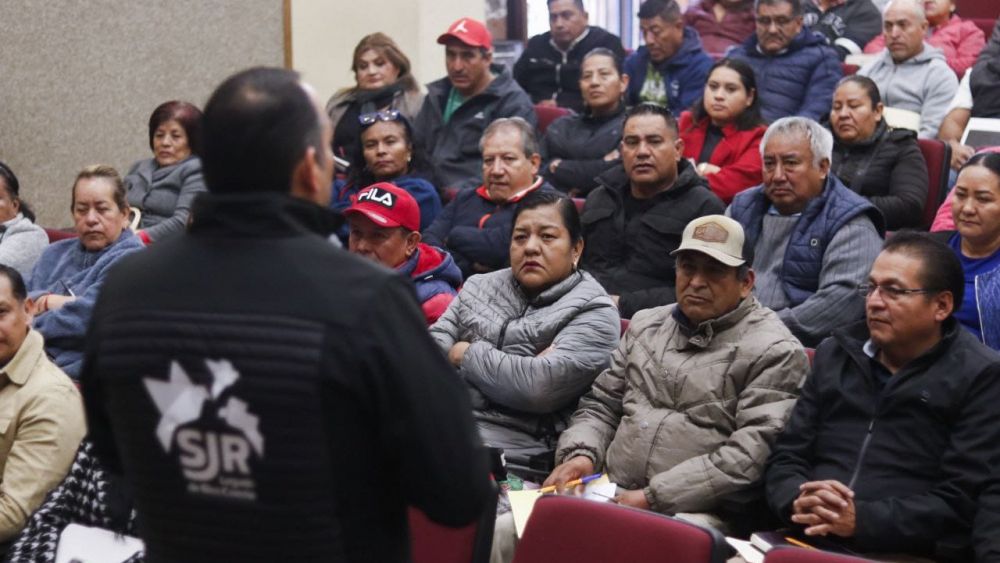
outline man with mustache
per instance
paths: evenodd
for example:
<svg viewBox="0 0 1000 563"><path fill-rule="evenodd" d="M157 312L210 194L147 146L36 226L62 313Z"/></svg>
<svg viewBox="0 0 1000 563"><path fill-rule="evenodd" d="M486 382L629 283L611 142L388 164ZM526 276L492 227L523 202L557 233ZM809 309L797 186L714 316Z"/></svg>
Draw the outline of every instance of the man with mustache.
<svg viewBox="0 0 1000 563"><path fill-rule="evenodd" d="M814 346L834 329L860 319L863 314L863 299L856 293L856 286L863 281L879 250L884 229L882 216L868 200L847 188L829 171L833 141L831 133L814 121L799 117L780 119L769 127L761 143L764 183L736 195L726 213L741 223L755 250L758 279L755 294L762 304L773 309L805 346Z"/></svg>
<svg viewBox="0 0 1000 563"><path fill-rule="evenodd" d="M996 423L996 405L1000 399L1000 357L960 326L953 315L965 292L961 263L946 245L923 234L902 231L889 238L858 291L865 301L867 320L838 331L816 349L813 372L808 376L786 427L777 439L766 469L766 492L771 509L787 524L800 527L806 536L818 536L885 561L972 561L969 529L977 508L976 497L989 477L1000 441L1000 427Z"/></svg>
<svg viewBox="0 0 1000 563"><path fill-rule="evenodd" d="M493 47L491 35L483 23L471 18L459 18L436 41L445 46L447 76L427 85L428 93L414 123L415 143L433 165L435 184L441 188L471 188L479 185L480 177L478 143L487 126L495 119L506 117L520 117L535 126L536 118L531 100L503 66L492 64Z"/></svg>
<svg viewBox="0 0 1000 563"><path fill-rule="evenodd" d="M837 52L826 44L826 39L804 26L802 0L758 0L756 7L756 34L730 51L729 56L744 59L753 67L757 81L762 115L768 123L787 116L802 116L817 120L829 111L836 84L842 75Z"/></svg>
<svg viewBox="0 0 1000 563"><path fill-rule="evenodd" d="M640 5L638 16L644 45L626 59L623 72L631 77L627 95L628 104L633 105L643 102L651 102L667 107L678 116L682 111L689 108L700 96L713 61L704 51L698 32L685 25L680 7L675 0L646 0Z"/></svg>
<svg viewBox="0 0 1000 563"><path fill-rule="evenodd" d="M959 85L955 74L948 65L942 51L925 43L925 35L928 26L922 2L918 0L892 0L887 6L883 16L883 27L886 47L876 59L859 70L857 74L869 77L879 85L884 104L888 107L912 111L920 114L919 138L935 138Z"/></svg>
<svg viewBox="0 0 1000 563"><path fill-rule="evenodd" d="M697 217L722 212L725 206L710 190L688 161L681 158L684 143L678 137L677 123L670 111L656 104L644 103L630 109L626 115L620 149L622 163L597 177L598 187L589 194L581 217L585 242L581 265L600 282L616 301L623 318L630 318L637 310L675 303L675 263L671 252L679 246L684 226Z"/></svg>

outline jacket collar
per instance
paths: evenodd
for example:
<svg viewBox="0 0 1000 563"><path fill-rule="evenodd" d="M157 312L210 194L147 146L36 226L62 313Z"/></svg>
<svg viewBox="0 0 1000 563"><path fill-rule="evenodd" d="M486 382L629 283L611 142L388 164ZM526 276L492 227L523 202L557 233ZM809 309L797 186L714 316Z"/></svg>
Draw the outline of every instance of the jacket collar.
<svg viewBox="0 0 1000 563"><path fill-rule="evenodd" d="M30 329L20 348L11 360L2 368L2 372L11 383L22 386L26 383L34 371L37 363L43 353L44 344L42 336L37 331Z"/></svg>
<svg viewBox="0 0 1000 563"><path fill-rule="evenodd" d="M953 316L947 319L942 325L942 337L939 342L924 353L903 366L896 374L915 371L922 371L948 351L960 336L960 331L965 331ZM870 337L866 319L847 327L833 332L833 337L842 348L860 365L864 366L871 357L863 350ZM972 337L971 332L967 335Z"/></svg>
<svg viewBox="0 0 1000 563"><path fill-rule="evenodd" d="M668 189L653 197L659 198L672 199L680 196L698 185L704 185L704 182L687 159L681 159L678 163L678 174L673 185ZM624 170L624 164L620 163L598 176L595 181L604 186L619 199L624 197L625 191L630 189L630 182Z"/></svg>
<svg viewBox="0 0 1000 563"><path fill-rule="evenodd" d="M568 277L542 292L533 298L527 299L530 305L537 308L549 305L557 301L580 283L584 278L583 274L578 270L574 270ZM516 286L523 292L517 280L513 276L513 270L511 270L511 278Z"/></svg>
<svg viewBox="0 0 1000 563"><path fill-rule="evenodd" d="M535 178L535 181L528 187L511 195L507 200L498 204L499 205L504 205L512 203L516 203L522 199L528 194L542 186L543 178L539 176ZM484 183L476 189L476 194L489 202L494 203Z"/></svg>
<svg viewBox="0 0 1000 563"><path fill-rule="evenodd" d="M752 295L741 300L735 309L719 317L701 322L695 327L681 310L679 305L675 306L672 312L673 317L677 322L681 332L687 339L689 345L703 349L709 347L715 335L723 332L731 328L744 319L750 312L759 307L756 299Z"/></svg>
<svg viewBox="0 0 1000 563"><path fill-rule="evenodd" d="M566 50L560 48L551 37L551 32L548 32L549 38L549 43L556 51L565 55L571 51L588 36L591 30L591 26L587 26L579 36L573 40Z"/></svg>
<svg viewBox="0 0 1000 563"><path fill-rule="evenodd" d="M310 202L277 192L217 194L203 193L196 199L192 209L193 221L190 232L195 235L222 236L233 236L249 238L266 238L298 236L305 234L316 234L326 237L335 232L343 222L342 217L330 210Z"/></svg>

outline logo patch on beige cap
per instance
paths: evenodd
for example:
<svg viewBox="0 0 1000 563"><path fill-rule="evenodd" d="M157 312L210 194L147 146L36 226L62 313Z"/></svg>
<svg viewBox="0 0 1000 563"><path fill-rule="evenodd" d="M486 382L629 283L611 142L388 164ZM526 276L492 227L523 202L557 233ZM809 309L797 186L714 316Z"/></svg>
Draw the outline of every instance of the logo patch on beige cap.
<svg viewBox="0 0 1000 563"><path fill-rule="evenodd" d="M728 240L729 234L727 230L717 223L710 222L695 228L692 238L710 243L724 243Z"/></svg>

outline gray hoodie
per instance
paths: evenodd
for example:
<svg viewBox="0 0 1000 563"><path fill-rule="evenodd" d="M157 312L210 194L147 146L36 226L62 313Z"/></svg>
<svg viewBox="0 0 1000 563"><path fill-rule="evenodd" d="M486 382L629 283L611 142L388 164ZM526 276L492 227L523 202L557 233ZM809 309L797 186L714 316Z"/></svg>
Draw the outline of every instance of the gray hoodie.
<svg viewBox="0 0 1000 563"><path fill-rule="evenodd" d="M27 218L20 212L14 218L2 223L3 230L0 234L0 263L14 268L26 279L30 276L32 269L44 250L48 245L48 236L44 229Z"/></svg>
<svg viewBox="0 0 1000 563"><path fill-rule="evenodd" d="M898 64L894 62L888 49L883 49L877 58L859 70L858 74L872 79L879 87L883 102L885 106L917 112L921 117L919 138L935 139L941 123L947 112L948 107L958 87L958 81L955 74L947 64L944 54L940 49L931 46L925 42L921 52Z"/></svg>

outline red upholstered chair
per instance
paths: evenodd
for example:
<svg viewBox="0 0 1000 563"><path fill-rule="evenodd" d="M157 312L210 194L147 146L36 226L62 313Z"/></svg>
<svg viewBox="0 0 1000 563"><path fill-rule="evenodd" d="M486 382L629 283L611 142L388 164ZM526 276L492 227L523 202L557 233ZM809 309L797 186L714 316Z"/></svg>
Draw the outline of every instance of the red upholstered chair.
<svg viewBox="0 0 1000 563"><path fill-rule="evenodd" d="M969 18L973 23L983 31L988 42L995 27L996 23L995 19L981 18Z"/></svg>
<svg viewBox="0 0 1000 563"><path fill-rule="evenodd" d="M571 114L571 110L561 107L534 105L537 121L537 128L541 136L544 135L549 125L555 120L560 117Z"/></svg>
<svg viewBox="0 0 1000 563"><path fill-rule="evenodd" d="M996 19L1000 14L1000 3L988 0L956 0L955 3L958 13L963 19L974 18ZM987 34L987 39L989 38L989 34Z"/></svg>
<svg viewBox="0 0 1000 563"><path fill-rule="evenodd" d="M623 337L626 332L630 324L630 320L628 319L622 318L621 320L620 318L621 334Z"/></svg>
<svg viewBox="0 0 1000 563"><path fill-rule="evenodd" d="M496 512L497 487L494 482L492 496L478 521L461 528L450 528L433 522L419 510L409 506L408 515L411 543L411 557L413 563L487 563L490 557Z"/></svg>
<svg viewBox="0 0 1000 563"><path fill-rule="evenodd" d="M688 563L721 563L725 561L727 550L722 536L718 532L653 512L564 496L553 495L540 498L535 505L517 549L514 563L629 563L637 562Z"/></svg>
<svg viewBox="0 0 1000 563"><path fill-rule="evenodd" d="M67 230L48 228L44 228L50 244L57 241L69 238L75 238L79 235L73 230Z"/></svg>
<svg viewBox="0 0 1000 563"><path fill-rule="evenodd" d="M924 208L924 227L928 229L933 222L938 209L945 197L948 190L951 150L949 145L941 141L929 139L918 139L919 147L926 162L929 181L928 195Z"/></svg>
<svg viewBox="0 0 1000 563"><path fill-rule="evenodd" d="M844 76L855 75L860 68L860 66L855 64L850 64L842 62L840 63L842 71Z"/></svg>
<svg viewBox="0 0 1000 563"><path fill-rule="evenodd" d="M777 547L768 551L764 559L764 563L863 563L871 560L848 556L812 549L805 549L794 547Z"/></svg>
<svg viewBox="0 0 1000 563"><path fill-rule="evenodd" d="M582 212L585 204L586 200L585 198L572 198L572 200L576 207L578 212Z"/></svg>

